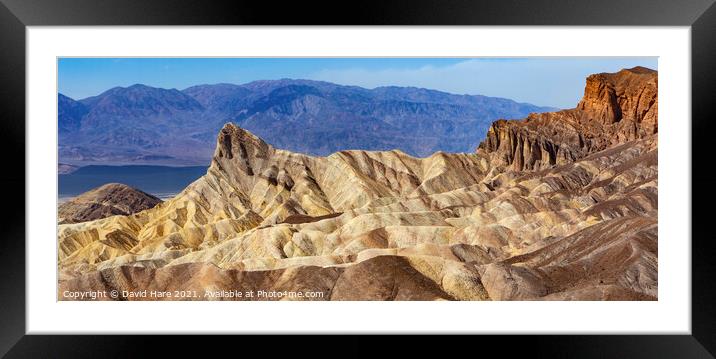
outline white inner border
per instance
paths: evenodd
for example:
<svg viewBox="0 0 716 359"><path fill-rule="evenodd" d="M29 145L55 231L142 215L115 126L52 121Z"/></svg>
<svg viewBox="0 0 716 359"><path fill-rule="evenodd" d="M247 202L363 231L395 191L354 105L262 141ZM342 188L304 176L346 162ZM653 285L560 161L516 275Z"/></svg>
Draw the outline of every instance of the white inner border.
<svg viewBox="0 0 716 359"><path fill-rule="evenodd" d="M27 178L26 247L27 333L32 334L61 333L229 333L247 332L350 333L356 332L529 333L658 333L687 334L691 333L690 214L690 99L690 27L405 27L338 27L322 28L273 27L27 27L27 123L26 162ZM659 128L663 139L659 145L659 294L656 302L233 302L58 302L56 290L56 181L57 177L56 100L56 60L61 56L264 57L376 56L455 57L520 56L659 56Z"/></svg>

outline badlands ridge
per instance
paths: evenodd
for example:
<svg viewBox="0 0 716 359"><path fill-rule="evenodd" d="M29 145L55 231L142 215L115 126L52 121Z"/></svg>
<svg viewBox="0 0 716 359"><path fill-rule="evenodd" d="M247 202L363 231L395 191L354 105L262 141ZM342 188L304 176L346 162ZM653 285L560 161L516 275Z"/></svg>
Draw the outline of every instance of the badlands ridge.
<svg viewBox="0 0 716 359"><path fill-rule="evenodd" d="M218 135L216 148L208 172L175 197L141 212L58 226L60 290L152 290L227 291L238 290L313 291L325 293L320 300L657 300L657 72L638 67L613 74L596 74L588 77L584 97L575 109L531 115L524 120L496 121L475 153L438 153L419 159L398 151L342 151L321 158L280 150L233 124L226 124Z"/></svg>

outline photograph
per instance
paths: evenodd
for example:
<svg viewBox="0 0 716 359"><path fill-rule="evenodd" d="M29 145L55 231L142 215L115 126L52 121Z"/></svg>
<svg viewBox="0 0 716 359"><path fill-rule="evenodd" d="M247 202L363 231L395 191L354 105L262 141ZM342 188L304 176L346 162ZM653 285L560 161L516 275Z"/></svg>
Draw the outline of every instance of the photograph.
<svg viewBox="0 0 716 359"><path fill-rule="evenodd" d="M658 57L510 57L57 57L57 199L57 232L57 301L658 301Z"/></svg>

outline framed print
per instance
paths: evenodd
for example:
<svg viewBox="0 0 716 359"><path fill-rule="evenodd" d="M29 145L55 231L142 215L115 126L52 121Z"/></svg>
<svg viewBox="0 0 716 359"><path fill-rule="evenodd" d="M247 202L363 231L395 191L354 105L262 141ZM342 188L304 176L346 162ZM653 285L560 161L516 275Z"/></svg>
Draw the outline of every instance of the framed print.
<svg viewBox="0 0 716 359"><path fill-rule="evenodd" d="M11 357L96 356L103 347L123 347L126 334L505 334L476 341L524 341L516 353L588 357L710 357L716 349L710 255L708 141L715 77L712 71L716 9L710 1L572 5L547 2L437 5L419 1L411 12L388 2L328 20L305 10L269 18L263 5L219 4L204 12L189 4L111 2L107 4L4 1L2 10L4 142L8 160L6 175L8 210L2 252L3 353ZM132 356L130 349L117 349L118 356Z"/></svg>

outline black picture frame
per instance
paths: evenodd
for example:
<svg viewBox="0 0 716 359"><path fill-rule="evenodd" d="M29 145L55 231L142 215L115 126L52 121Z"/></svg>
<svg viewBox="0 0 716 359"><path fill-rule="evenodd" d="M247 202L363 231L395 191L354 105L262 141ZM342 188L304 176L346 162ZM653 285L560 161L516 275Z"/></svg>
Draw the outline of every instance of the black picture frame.
<svg viewBox="0 0 716 359"><path fill-rule="evenodd" d="M691 241L692 251L692 335L606 335L483 337L469 338L469 347L503 347L506 355L593 358L713 358L716 353L716 293L711 275L716 273L716 263L713 259L715 234L709 223L714 195L709 186L716 178L709 173L713 151L710 138L716 117L716 68L716 5L710 0L670 1L666 0L534 1L504 0L482 1L366 1L359 3L321 3L289 2L283 4L267 1L259 2L168 0L74 0L0 0L0 124L0 143L3 148L5 169L0 177L4 200L0 244L0 355L12 357L136 357L140 342L151 341L150 349L141 349L142 354L161 353L165 356L173 350L186 350L175 338L160 336L149 338L138 336L57 336L25 335L25 216L32 214L25 212L25 139L25 31L27 26L114 25L532 25L567 26L691 26L692 54L692 157L691 172L692 209L691 238L664 238L659 240ZM202 338L213 343L201 345L209 351L222 350L225 338ZM351 338L350 346L358 351L364 345L373 345L375 338ZM413 348L420 348L419 341L413 341ZM689 119L664 119L682 121L687 125Z"/></svg>

